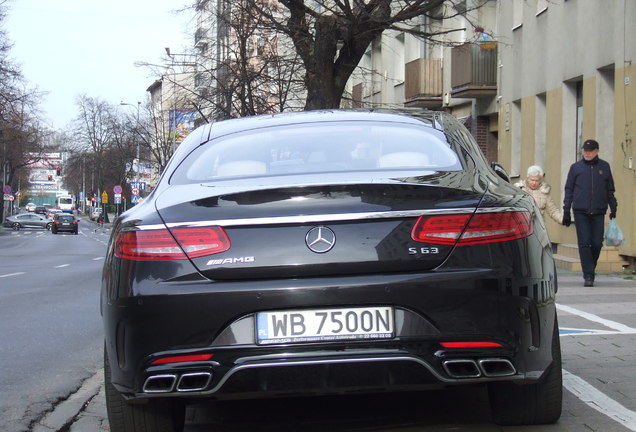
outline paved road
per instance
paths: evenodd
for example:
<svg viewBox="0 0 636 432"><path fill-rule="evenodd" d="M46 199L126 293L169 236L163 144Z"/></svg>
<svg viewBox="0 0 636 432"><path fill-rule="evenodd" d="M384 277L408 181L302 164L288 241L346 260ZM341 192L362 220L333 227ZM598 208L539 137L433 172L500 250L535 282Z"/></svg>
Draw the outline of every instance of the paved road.
<svg viewBox="0 0 636 432"><path fill-rule="evenodd" d="M621 275L599 275L595 288L583 288L580 274L560 272L558 301L563 355L564 381L564 404L562 418L556 425L511 428L495 426L489 418L487 397L482 389L456 391L450 390L412 394L265 401L246 403L205 404L188 410L186 432L320 431L339 432L358 430L413 432L463 431L480 432L579 432L583 431L616 432L636 431L636 300L636 281ZM80 390L41 422L34 432L92 432L109 430L104 400L102 372L98 372L95 376L87 380Z"/></svg>

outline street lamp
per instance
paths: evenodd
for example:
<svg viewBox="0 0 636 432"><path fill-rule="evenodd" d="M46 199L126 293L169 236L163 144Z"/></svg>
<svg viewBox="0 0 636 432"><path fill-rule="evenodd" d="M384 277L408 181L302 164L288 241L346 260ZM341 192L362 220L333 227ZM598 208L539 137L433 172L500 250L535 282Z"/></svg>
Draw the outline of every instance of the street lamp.
<svg viewBox="0 0 636 432"><path fill-rule="evenodd" d="M136 181L140 181L140 146L139 139L136 139L136 161L137 165L136 174ZM140 124L140 107L141 103L139 100L136 105L137 107L136 127L139 128ZM119 105L126 106L135 106L135 105L121 101Z"/></svg>

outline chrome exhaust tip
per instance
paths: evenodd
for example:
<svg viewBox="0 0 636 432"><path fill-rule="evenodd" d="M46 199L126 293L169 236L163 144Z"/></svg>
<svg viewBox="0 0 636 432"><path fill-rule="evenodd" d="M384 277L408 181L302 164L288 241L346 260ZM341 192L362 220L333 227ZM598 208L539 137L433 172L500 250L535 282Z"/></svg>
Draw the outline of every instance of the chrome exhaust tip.
<svg viewBox="0 0 636 432"><path fill-rule="evenodd" d="M146 393L165 393L173 391L176 381L176 375L170 374L163 374L161 375L156 375L148 377L144 383L142 391Z"/></svg>
<svg viewBox="0 0 636 432"><path fill-rule="evenodd" d="M213 375L209 372L198 372L196 373L186 373L181 375L178 381L176 388L177 392L183 392L200 391L206 388L209 384Z"/></svg>
<svg viewBox="0 0 636 432"><path fill-rule="evenodd" d="M474 360L468 359L454 359L452 360L445 360L442 364L447 374L453 378L476 378L481 376L481 372L477 364Z"/></svg>
<svg viewBox="0 0 636 432"><path fill-rule="evenodd" d="M485 376L490 377L495 377L510 376L516 374L516 370L513 364L509 360L501 358L489 358L487 359L480 359L478 362L481 370Z"/></svg>

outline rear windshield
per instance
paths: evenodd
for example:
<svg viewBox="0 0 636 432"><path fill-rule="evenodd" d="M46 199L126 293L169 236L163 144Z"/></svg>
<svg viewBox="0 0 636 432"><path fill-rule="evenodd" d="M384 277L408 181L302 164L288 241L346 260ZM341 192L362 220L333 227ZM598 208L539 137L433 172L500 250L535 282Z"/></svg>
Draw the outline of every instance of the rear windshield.
<svg viewBox="0 0 636 432"><path fill-rule="evenodd" d="M57 218L59 221L66 222L70 222L74 221L74 216L69 216L71 215L66 216L62 215L58 215Z"/></svg>
<svg viewBox="0 0 636 432"><path fill-rule="evenodd" d="M337 123L315 123L266 128L239 133L212 140L194 150L177 169L170 180L170 184L180 184L256 176L260 177L325 172L348 172L378 170L434 170L454 171L463 169L457 155L450 146L442 132L426 127L398 123L358 122L341 122Z"/></svg>

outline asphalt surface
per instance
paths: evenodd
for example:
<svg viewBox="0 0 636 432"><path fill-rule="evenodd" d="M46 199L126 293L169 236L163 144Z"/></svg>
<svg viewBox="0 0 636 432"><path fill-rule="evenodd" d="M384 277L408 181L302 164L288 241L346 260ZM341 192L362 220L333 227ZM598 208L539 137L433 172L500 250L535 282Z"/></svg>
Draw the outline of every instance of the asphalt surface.
<svg viewBox="0 0 636 432"><path fill-rule="evenodd" d="M597 345L587 347L575 338L566 337L568 330L562 330L562 348L564 360L564 406L562 418L558 424L540 427L502 428L493 425L486 419L483 424L457 425L449 430L445 424L441 430L474 431L524 431L528 430L563 431L631 431L629 424L625 428L624 417L630 416L633 411L622 412L604 411L594 406L595 401L588 400L594 397L594 388L581 386L576 377L566 372L574 366L593 369L599 383L618 379L623 381L623 386L634 389L636 382L631 366L636 366L630 361L630 368L624 371L612 366L617 360L635 359L633 346L636 341L636 336L631 335L623 346L608 340L605 349ZM85 381L81 388L40 421L32 432L90 432L109 431L105 402L102 369ZM570 299L585 303L585 293L590 293L590 299L605 291L609 294L620 293L626 303L636 302L636 281L623 274L598 274L594 288L583 288L581 274L559 271L559 296L564 300ZM416 427L400 427L392 430L408 432L440 430L439 425ZM216 427L203 425L186 427L186 431L215 431ZM569 318L573 317L566 306L559 309L560 322L563 328L562 314ZM608 399L617 396L619 401L632 400L628 390L628 394L609 395ZM352 428L352 430L379 430L373 427ZM570 402L566 403L565 393L570 394ZM315 430L317 429L300 427L299 430ZM589 413L581 416L580 411Z"/></svg>

